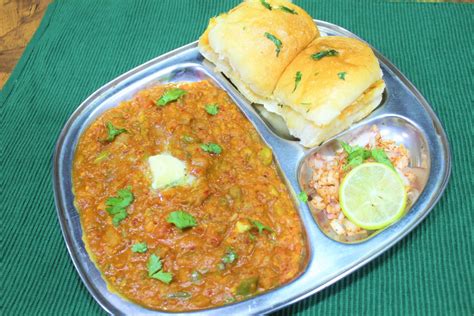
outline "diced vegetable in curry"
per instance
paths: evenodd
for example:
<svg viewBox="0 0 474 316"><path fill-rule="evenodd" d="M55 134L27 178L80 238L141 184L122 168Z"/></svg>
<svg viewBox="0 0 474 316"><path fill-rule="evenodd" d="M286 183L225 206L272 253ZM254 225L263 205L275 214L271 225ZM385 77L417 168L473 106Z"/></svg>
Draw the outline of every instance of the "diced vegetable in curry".
<svg viewBox="0 0 474 316"><path fill-rule="evenodd" d="M271 149L265 145L252 125L223 91L204 81L202 82L152 87L137 94L133 99L103 113L83 134L77 146L73 168L73 186L84 233L83 237L89 253L102 273L110 289L130 300L149 308L172 311L186 311L214 307L242 300L285 284L298 276L306 262L306 247L298 214L285 185L279 177Z"/></svg>

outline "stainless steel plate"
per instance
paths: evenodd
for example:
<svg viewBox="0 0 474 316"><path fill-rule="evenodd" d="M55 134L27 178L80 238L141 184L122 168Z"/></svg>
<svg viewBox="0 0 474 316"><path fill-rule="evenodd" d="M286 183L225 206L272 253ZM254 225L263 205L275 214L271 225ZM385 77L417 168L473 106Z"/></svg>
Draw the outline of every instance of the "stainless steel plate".
<svg viewBox="0 0 474 316"><path fill-rule="evenodd" d="M307 266L300 276L288 284L244 301L222 307L192 312L201 315L260 314L276 310L316 293L369 262L392 246L412 230L428 214L440 197L448 181L450 170L450 154L446 136L439 121L426 101L411 83L385 58L375 51L382 68L387 87L383 105L367 118L339 136L347 139L368 125L375 123L380 124L399 122L404 124L390 124L391 135L407 139L407 143L421 144L425 147L417 152L426 154L427 177L423 192L411 209L401 220L363 242L350 244L337 241L327 236L319 227L307 205L299 204L299 211L308 240L309 258ZM152 85L169 82L211 80L227 92L259 132L265 141L272 147L277 161L293 195L301 190L299 180L304 186L305 158L313 152L300 146L296 141L279 136L280 132L268 126L259 113L233 86L224 76L213 72L213 66L202 58L195 42L156 58L126 73L102 87L82 103L66 124L57 143L54 160L54 185L56 206L63 234L69 253L80 276L93 297L110 314L167 314L144 308L128 301L109 291L99 272L87 253L82 238L82 230L78 213L74 205L71 174L73 158L78 139L87 126L100 114L122 101L130 99L136 92ZM323 35L338 35L359 38L354 34L328 22L315 21Z"/></svg>

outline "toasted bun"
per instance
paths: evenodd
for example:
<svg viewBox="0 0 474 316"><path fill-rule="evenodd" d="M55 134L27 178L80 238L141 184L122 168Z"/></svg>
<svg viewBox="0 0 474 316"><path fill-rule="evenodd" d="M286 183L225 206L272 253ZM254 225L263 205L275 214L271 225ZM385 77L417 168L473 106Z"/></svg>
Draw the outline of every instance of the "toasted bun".
<svg viewBox="0 0 474 316"><path fill-rule="evenodd" d="M355 102L369 87L382 78L382 73L377 59L370 47L366 44L356 39L334 36L318 37L305 49L300 53L286 69L278 82L274 94L275 101L281 104L289 106L292 110L302 115L314 125L322 127L330 123L341 114L344 110ZM316 59L311 55L331 50L337 51L336 56L328 56ZM295 90L295 77L297 72L301 72L301 80Z"/></svg>
<svg viewBox="0 0 474 316"><path fill-rule="evenodd" d="M223 72L251 102L262 103L271 96L279 78L288 65L319 33L312 19L304 10L288 1L276 0L266 0L271 5L272 10L267 9L260 0L247 0L228 12L210 20L208 27L199 40L199 48L202 55L216 65L218 71ZM276 47L273 41L266 37L265 32L274 35L282 44L277 57ZM281 5L294 11L298 14L293 14L281 9Z"/></svg>
<svg viewBox="0 0 474 316"><path fill-rule="evenodd" d="M300 139L300 143L304 146L308 147L317 146L326 140L348 128L354 123L362 119L371 113L381 102L385 84L383 80L378 80L351 104L347 107L335 118L325 125L319 125L310 120L299 112L288 106L275 103L268 103L264 106L270 111L280 114L284 119L291 134Z"/></svg>

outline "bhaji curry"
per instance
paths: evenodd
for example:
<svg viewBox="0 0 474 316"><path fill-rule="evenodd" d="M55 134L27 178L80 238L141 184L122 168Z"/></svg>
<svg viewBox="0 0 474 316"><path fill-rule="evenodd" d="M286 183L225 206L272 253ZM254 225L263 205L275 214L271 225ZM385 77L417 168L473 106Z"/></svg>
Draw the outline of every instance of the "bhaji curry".
<svg viewBox="0 0 474 316"><path fill-rule="evenodd" d="M185 311L214 307L241 300L285 284L299 275L307 260L304 232L296 209L274 163L271 149L263 142L255 129L223 90L206 81L156 86L140 92L130 101L124 102L102 114L85 130L77 146L73 167L73 185L76 206L80 214L83 231L83 238L89 253L101 272L111 290L130 300L148 308L172 311Z"/></svg>

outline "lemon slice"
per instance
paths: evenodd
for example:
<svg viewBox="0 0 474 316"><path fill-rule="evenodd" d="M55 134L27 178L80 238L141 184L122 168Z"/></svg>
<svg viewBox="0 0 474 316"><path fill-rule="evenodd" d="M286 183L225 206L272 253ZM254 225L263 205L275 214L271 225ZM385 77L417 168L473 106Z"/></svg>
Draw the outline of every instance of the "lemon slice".
<svg viewBox="0 0 474 316"><path fill-rule="evenodd" d="M346 217L355 224L367 230L376 230L388 226L400 218L404 213L406 205L407 193L401 178L396 172L386 165L379 163L363 163L348 173L341 184L339 191L339 199L342 210Z"/></svg>

